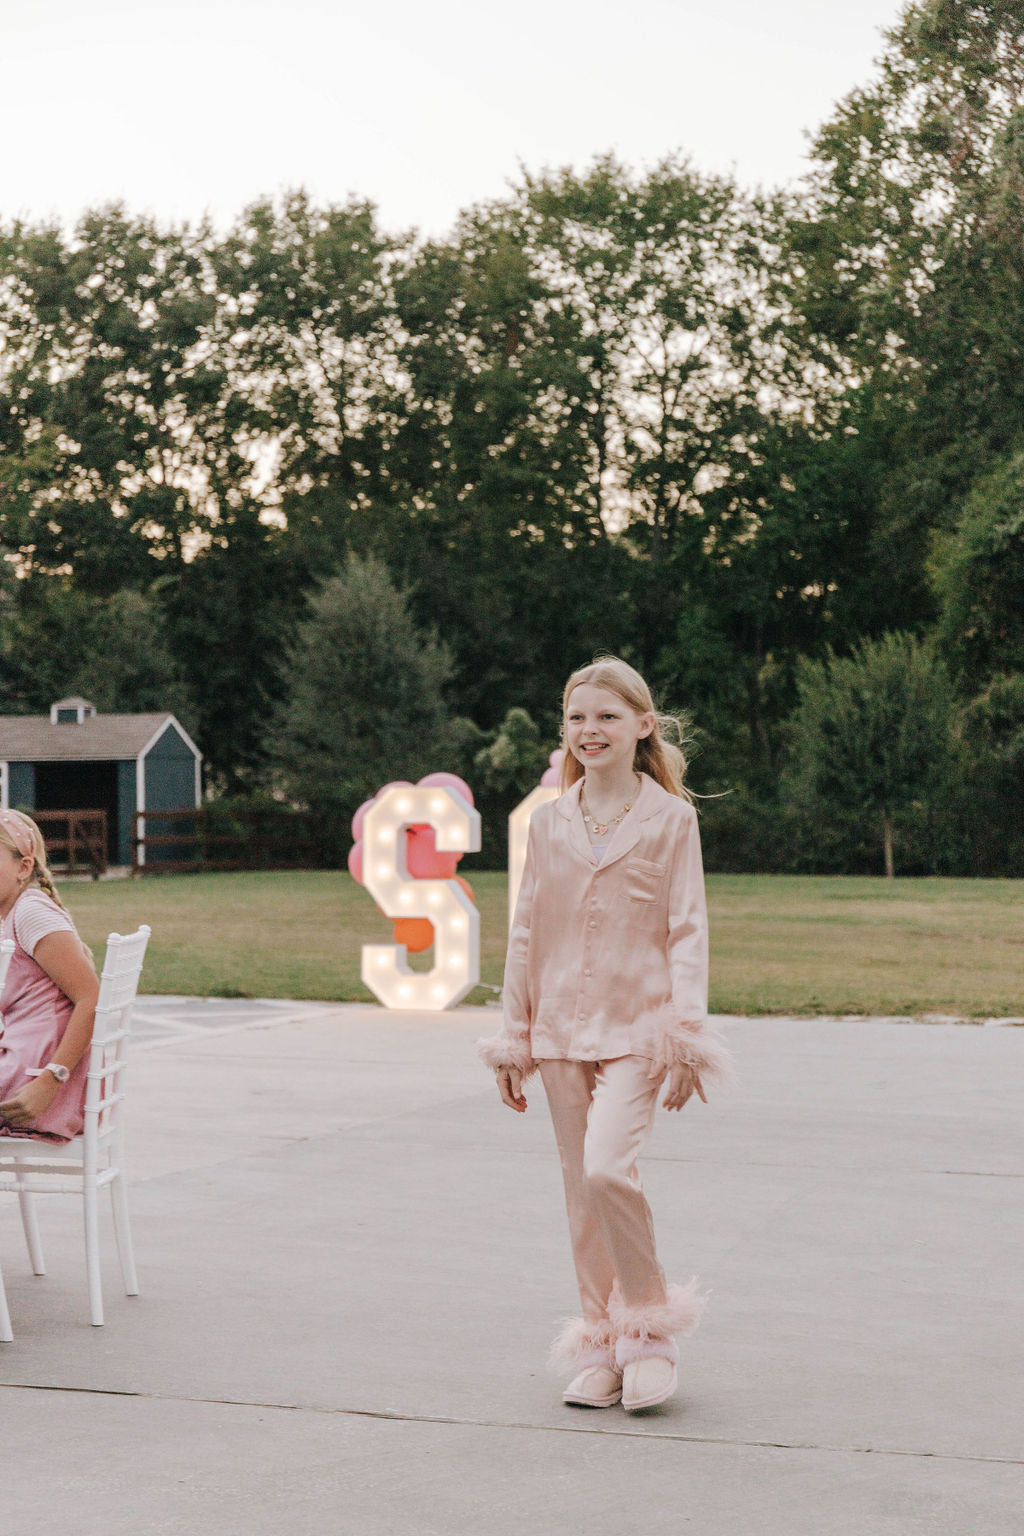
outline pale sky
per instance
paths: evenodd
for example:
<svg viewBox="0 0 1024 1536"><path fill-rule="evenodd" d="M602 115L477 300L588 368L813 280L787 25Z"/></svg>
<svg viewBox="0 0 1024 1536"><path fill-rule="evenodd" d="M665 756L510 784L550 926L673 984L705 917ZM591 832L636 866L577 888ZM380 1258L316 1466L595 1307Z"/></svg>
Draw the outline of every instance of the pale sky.
<svg viewBox="0 0 1024 1536"><path fill-rule="evenodd" d="M745 185L789 183L804 169L805 131L815 129L849 88L865 82L881 46L880 29L897 21L902 0L521 0L505 5L469 0L364 0L288 0L1 0L0 222L19 214L72 221L87 206L115 199L165 220L195 219L207 212L223 226L251 199L303 184L322 203L355 193L377 202L385 228L445 232L461 206L502 194L518 167L581 166L606 149L637 166L683 150L702 171L733 171Z"/></svg>

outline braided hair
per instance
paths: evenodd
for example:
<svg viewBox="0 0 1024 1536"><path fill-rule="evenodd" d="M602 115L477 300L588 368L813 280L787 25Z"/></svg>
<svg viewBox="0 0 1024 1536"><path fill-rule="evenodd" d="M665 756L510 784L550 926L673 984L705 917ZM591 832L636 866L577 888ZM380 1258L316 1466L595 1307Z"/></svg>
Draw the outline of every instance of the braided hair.
<svg viewBox="0 0 1024 1536"><path fill-rule="evenodd" d="M28 815L19 811L17 816L31 835L33 844L33 867L28 884L34 884L40 889L63 910L67 910L55 887L47 864L45 843L40 829ZM7 827L0 820L0 844L20 856L26 856Z"/></svg>

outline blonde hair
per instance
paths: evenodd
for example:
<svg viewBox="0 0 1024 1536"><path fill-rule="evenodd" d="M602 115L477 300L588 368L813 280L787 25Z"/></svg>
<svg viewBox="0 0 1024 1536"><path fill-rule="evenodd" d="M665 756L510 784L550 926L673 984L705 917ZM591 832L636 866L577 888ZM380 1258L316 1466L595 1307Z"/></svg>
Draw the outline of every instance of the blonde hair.
<svg viewBox="0 0 1024 1536"><path fill-rule="evenodd" d="M41 831L35 822L24 812L18 811L17 816L31 835L33 842L33 869L29 879L29 884L35 884L62 909L66 910L56 890L47 864L45 843ZM19 857L27 857L20 848L8 828L0 820L0 846L7 848Z"/></svg>
<svg viewBox="0 0 1024 1536"><path fill-rule="evenodd" d="M582 684L604 689L614 694L637 714L654 713L655 723L652 733L637 742L634 763L636 770L647 774L669 792L692 801L693 797L683 783L688 763L683 749L686 742L686 722L682 716L659 713L656 709L649 687L641 675L625 661L615 656L600 656L588 665L575 670L565 685L562 704L562 745L565 750L561 768L561 787L564 792L584 776L584 768L568 748L565 724L570 696L575 688ZM674 735L675 742L666 738Z"/></svg>

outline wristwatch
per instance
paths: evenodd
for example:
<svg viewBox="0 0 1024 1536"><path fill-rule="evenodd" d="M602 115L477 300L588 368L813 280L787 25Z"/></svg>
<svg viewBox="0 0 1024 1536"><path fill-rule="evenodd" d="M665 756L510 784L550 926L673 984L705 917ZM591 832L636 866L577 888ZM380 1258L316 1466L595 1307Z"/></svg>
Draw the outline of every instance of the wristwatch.
<svg viewBox="0 0 1024 1536"><path fill-rule="evenodd" d="M26 1075L30 1077L37 1077L46 1071L51 1072L59 1084L65 1084L69 1079L71 1074L68 1066L55 1062L51 1062L38 1069L28 1069Z"/></svg>

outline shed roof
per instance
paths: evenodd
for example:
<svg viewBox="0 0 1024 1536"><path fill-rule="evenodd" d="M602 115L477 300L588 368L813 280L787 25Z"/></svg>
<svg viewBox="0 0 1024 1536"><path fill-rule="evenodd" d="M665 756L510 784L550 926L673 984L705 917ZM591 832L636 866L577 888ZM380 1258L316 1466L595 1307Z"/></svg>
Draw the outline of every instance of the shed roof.
<svg viewBox="0 0 1024 1536"><path fill-rule="evenodd" d="M87 718L80 723L52 724L49 716L0 716L0 761L115 761L136 759L168 723L172 723L189 747L198 752L189 738L170 712L147 714L103 714Z"/></svg>

